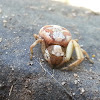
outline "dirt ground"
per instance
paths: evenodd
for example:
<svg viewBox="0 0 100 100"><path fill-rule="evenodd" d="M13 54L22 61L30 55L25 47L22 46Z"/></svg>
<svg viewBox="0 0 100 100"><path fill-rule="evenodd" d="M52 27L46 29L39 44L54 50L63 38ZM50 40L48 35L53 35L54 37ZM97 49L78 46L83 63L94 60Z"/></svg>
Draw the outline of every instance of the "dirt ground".
<svg viewBox="0 0 100 100"><path fill-rule="evenodd" d="M99 44L100 38L100 14L84 8L80 8L72 6L62 3L49 0L0 0L0 100L100 100L100 42ZM51 69L50 66L44 59L41 52L40 45L38 44L34 49L34 57L32 61L30 61L29 57L30 53L29 49L30 45L36 40L32 37L34 33L38 34L40 28L45 25L49 25L48 24L60 25L68 29L72 33L73 39L79 39L79 43L83 49L84 48L87 51L90 56L90 57L94 62L94 64L90 64L88 60L87 59L73 70L74 71L61 71L58 69ZM73 60L67 64L63 65L66 66L73 61ZM73 55L74 59L77 55Z"/></svg>

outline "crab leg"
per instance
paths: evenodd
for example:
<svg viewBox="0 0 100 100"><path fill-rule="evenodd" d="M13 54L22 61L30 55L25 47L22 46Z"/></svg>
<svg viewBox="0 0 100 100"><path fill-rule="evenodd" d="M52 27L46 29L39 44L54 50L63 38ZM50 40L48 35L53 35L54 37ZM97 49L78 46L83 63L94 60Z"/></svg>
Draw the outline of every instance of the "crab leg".
<svg viewBox="0 0 100 100"><path fill-rule="evenodd" d="M39 35L35 34L33 35L35 39L39 39Z"/></svg>
<svg viewBox="0 0 100 100"><path fill-rule="evenodd" d="M68 45L66 51L66 53L65 62L69 61L72 55L74 47L72 40L71 40Z"/></svg>
<svg viewBox="0 0 100 100"><path fill-rule="evenodd" d="M92 63L94 63L89 57L88 53L83 49L81 48L82 51L85 56L86 54L87 59Z"/></svg>
<svg viewBox="0 0 100 100"><path fill-rule="evenodd" d="M78 59L67 67L61 69L63 70L67 69L65 70L71 70L76 66L80 64L84 59L84 56L78 43L74 40L72 40L72 42L74 46L76 52L77 58Z"/></svg>
<svg viewBox="0 0 100 100"><path fill-rule="evenodd" d="M49 57L48 60L45 58L46 54L45 56L46 52L46 45L44 39L41 43L41 47L42 53L44 57L48 62L51 66L52 65L50 59ZM47 55L48 55L48 54L47 53Z"/></svg>
<svg viewBox="0 0 100 100"><path fill-rule="evenodd" d="M33 52L33 48L39 43L43 41L43 39L37 39L30 47L30 53L31 51L30 60L32 60Z"/></svg>
<svg viewBox="0 0 100 100"><path fill-rule="evenodd" d="M44 41L44 39L41 43L41 49L43 54L44 54L46 49L46 45Z"/></svg>
<svg viewBox="0 0 100 100"><path fill-rule="evenodd" d="M66 54L63 60L58 66L60 66L64 63L69 61L72 55L74 47L72 41L73 40L71 40L68 45L66 50Z"/></svg>

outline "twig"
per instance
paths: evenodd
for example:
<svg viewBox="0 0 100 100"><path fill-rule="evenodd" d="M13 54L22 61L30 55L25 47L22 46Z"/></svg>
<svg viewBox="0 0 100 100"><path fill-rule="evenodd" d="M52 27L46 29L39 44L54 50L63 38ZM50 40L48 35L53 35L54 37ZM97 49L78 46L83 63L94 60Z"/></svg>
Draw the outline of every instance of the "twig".
<svg viewBox="0 0 100 100"><path fill-rule="evenodd" d="M13 89L13 85L12 85L9 92L9 96L10 96Z"/></svg>

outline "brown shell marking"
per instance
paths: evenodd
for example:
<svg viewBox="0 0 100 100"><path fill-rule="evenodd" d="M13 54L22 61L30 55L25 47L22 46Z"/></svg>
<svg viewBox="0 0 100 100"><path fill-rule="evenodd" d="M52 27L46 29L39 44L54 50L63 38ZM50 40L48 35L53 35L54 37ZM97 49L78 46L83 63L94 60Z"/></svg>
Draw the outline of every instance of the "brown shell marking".
<svg viewBox="0 0 100 100"><path fill-rule="evenodd" d="M63 46L67 46L67 45L71 39L71 35L69 31L65 28L57 25L47 25L43 27L40 29L39 35L43 38L45 38L43 39L47 42L45 43L52 44L57 44Z"/></svg>

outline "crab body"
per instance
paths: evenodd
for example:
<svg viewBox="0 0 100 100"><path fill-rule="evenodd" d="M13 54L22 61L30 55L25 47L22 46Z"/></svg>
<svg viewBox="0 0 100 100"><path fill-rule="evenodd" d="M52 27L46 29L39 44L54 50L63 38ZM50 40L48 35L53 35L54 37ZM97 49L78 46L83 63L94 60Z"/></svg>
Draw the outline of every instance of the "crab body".
<svg viewBox="0 0 100 100"><path fill-rule="evenodd" d="M66 70L64 69L69 70L71 70L76 66L80 64L84 59L84 53L88 59L92 62L89 58L89 56L86 51L81 48L77 42L77 40L72 40L72 38L71 34L66 28L56 25L47 25L43 27L42 27L39 32L39 35L35 34L34 35L34 36L36 40L30 47L30 50L31 54L30 59L32 59L33 53L33 48L39 43L41 43L41 49L44 56L44 57L49 64L55 68L57 66L59 66L66 62L68 62L72 56L73 50L75 49L77 57L77 58L78 59L67 67L61 69Z"/></svg>
<svg viewBox="0 0 100 100"><path fill-rule="evenodd" d="M71 39L71 34L66 28L56 25L47 25L45 26L40 29L39 36L44 39L47 44L52 45L57 44L55 45L60 45L66 47Z"/></svg>

